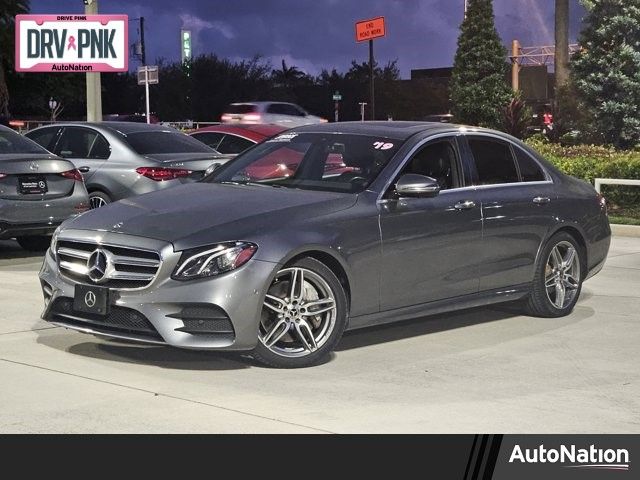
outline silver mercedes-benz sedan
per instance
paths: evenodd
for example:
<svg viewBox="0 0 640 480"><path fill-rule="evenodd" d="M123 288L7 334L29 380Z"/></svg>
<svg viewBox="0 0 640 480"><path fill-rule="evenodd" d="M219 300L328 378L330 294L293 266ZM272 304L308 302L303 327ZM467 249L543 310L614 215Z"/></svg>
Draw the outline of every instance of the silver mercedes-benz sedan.
<svg viewBox="0 0 640 480"><path fill-rule="evenodd" d="M74 163L84 177L90 197L91 208L97 208L118 200L132 196L164 189L181 184L194 182L202 178L207 169L214 164L222 164L233 156L224 156L208 146L173 128L155 124L150 125L133 122L107 122L93 123L80 122L76 123L58 123L28 131L26 136L52 152Z"/></svg>
<svg viewBox="0 0 640 480"><path fill-rule="evenodd" d="M93 334L187 348L251 351L258 360L276 367L301 367L319 363L333 350L344 331L429 314L501 302L519 301L531 315L557 318L573 311L584 281L601 270L608 252L611 234L604 199L587 183L564 175L520 141L498 132L443 124L395 122L361 122L305 126L279 134L224 165L200 183L125 200L66 222L56 233L40 273L46 305L42 318L55 324ZM339 156L344 166L338 172L325 167Z"/></svg>
<svg viewBox="0 0 640 480"><path fill-rule="evenodd" d="M45 250L49 246L51 234L64 220L87 210L89 204L88 197L81 174L77 171L72 163L53 155L37 144L6 127L0 125L0 240L15 238L22 247L29 250Z"/></svg>

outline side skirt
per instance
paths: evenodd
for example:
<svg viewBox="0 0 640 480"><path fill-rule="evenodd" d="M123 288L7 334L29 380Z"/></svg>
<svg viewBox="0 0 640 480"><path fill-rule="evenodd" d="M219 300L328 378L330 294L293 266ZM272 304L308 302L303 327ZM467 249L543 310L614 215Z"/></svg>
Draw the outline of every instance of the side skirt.
<svg viewBox="0 0 640 480"><path fill-rule="evenodd" d="M468 295L390 310L350 318L347 330L353 330L366 327L385 324L453 311L518 300L527 296L530 291L529 283L512 287L496 289Z"/></svg>

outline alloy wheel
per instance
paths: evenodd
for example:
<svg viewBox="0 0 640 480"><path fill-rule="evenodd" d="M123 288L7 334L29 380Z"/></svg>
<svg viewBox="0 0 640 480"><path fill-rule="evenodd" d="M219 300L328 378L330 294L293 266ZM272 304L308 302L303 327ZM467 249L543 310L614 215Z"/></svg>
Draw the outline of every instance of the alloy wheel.
<svg viewBox="0 0 640 480"><path fill-rule="evenodd" d="M578 291L580 284L580 261L579 254L574 245L567 241L561 241L552 249L547 260L545 271L545 288L547 297L553 306L557 309L562 310L572 303Z"/></svg>
<svg viewBox="0 0 640 480"><path fill-rule="evenodd" d="M316 351L324 345L331 335L336 324L337 309L335 296L326 280L316 273L306 268L294 267L280 270L270 286L264 301L259 329L259 341L272 352L283 357L303 357Z"/></svg>
<svg viewBox="0 0 640 480"><path fill-rule="evenodd" d="M102 197L96 196L91 196L89 200L89 204L91 209L96 209L104 206L108 204L107 203Z"/></svg>

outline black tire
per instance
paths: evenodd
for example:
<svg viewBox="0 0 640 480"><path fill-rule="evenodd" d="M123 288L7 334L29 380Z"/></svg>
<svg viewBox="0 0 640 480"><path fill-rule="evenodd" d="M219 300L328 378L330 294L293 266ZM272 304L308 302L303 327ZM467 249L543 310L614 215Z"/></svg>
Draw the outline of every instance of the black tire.
<svg viewBox="0 0 640 480"><path fill-rule="evenodd" d="M89 193L89 200L90 208L93 209L99 208L107 204L112 203L112 199L106 194L100 191L93 191Z"/></svg>
<svg viewBox="0 0 640 480"><path fill-rule="evenodd" d="M24 250L36 252L41 252L45 251L49 248L51 241L51 236L22 236L16 238L18 243Z"/></svg>
<svg viewBox="0 0 640 480"><path fill-rule="evenodd" d="M309 270L322 278L328 285L335 300L336 313L334 326L325 343L312 352L302 356L293 358L281 355L272 351L260 340L252 353L253 358L264 365L275 368L303 368L317 365L323 362L333 350L341 338L347 324L348 312L348 303L344 288L332 270L322 263L312 258L306 257L289 264L285 268L301 268Z"/></svg>
<svg viewBox="0 0 640 480"><path fill-rule="evenodd" d="M586 255L582 246L576 241L575 237L567 232L559 232L551 237L545 245L541 252L535 268L535 274L530 295L526 300L525 309L529 315L546 318L555 318L565 316L571 313L577 302L581 292L583 281L586 275ZM546 281L553 275L551 268L548 264L552 250L559 245L568 245L569 244L574 248L578 258L579 272L579 276L576 288L571 289L572 295L571 300L566 300L566 304L560 309L549 297L553 294L555 287L549 287L550 294L547 293Z"/></svg>

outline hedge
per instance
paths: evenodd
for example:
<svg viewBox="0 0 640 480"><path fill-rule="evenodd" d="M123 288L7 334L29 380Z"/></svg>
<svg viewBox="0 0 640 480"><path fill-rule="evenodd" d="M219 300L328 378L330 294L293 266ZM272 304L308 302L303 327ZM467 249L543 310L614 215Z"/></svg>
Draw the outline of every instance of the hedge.
<svg viewBox="0 0 640 480"><path fill-rule="evenodd" d="M595 178L640 179L640 151L618 151L612 148L592 145L585 145L565 146L548 142L539 138L533 137L525 142L565 173L586 180L593 184ZM613 186L603 185L603 193L609 203L622 208L629 207L637 207L640 203L640 186Z"/></svg>

